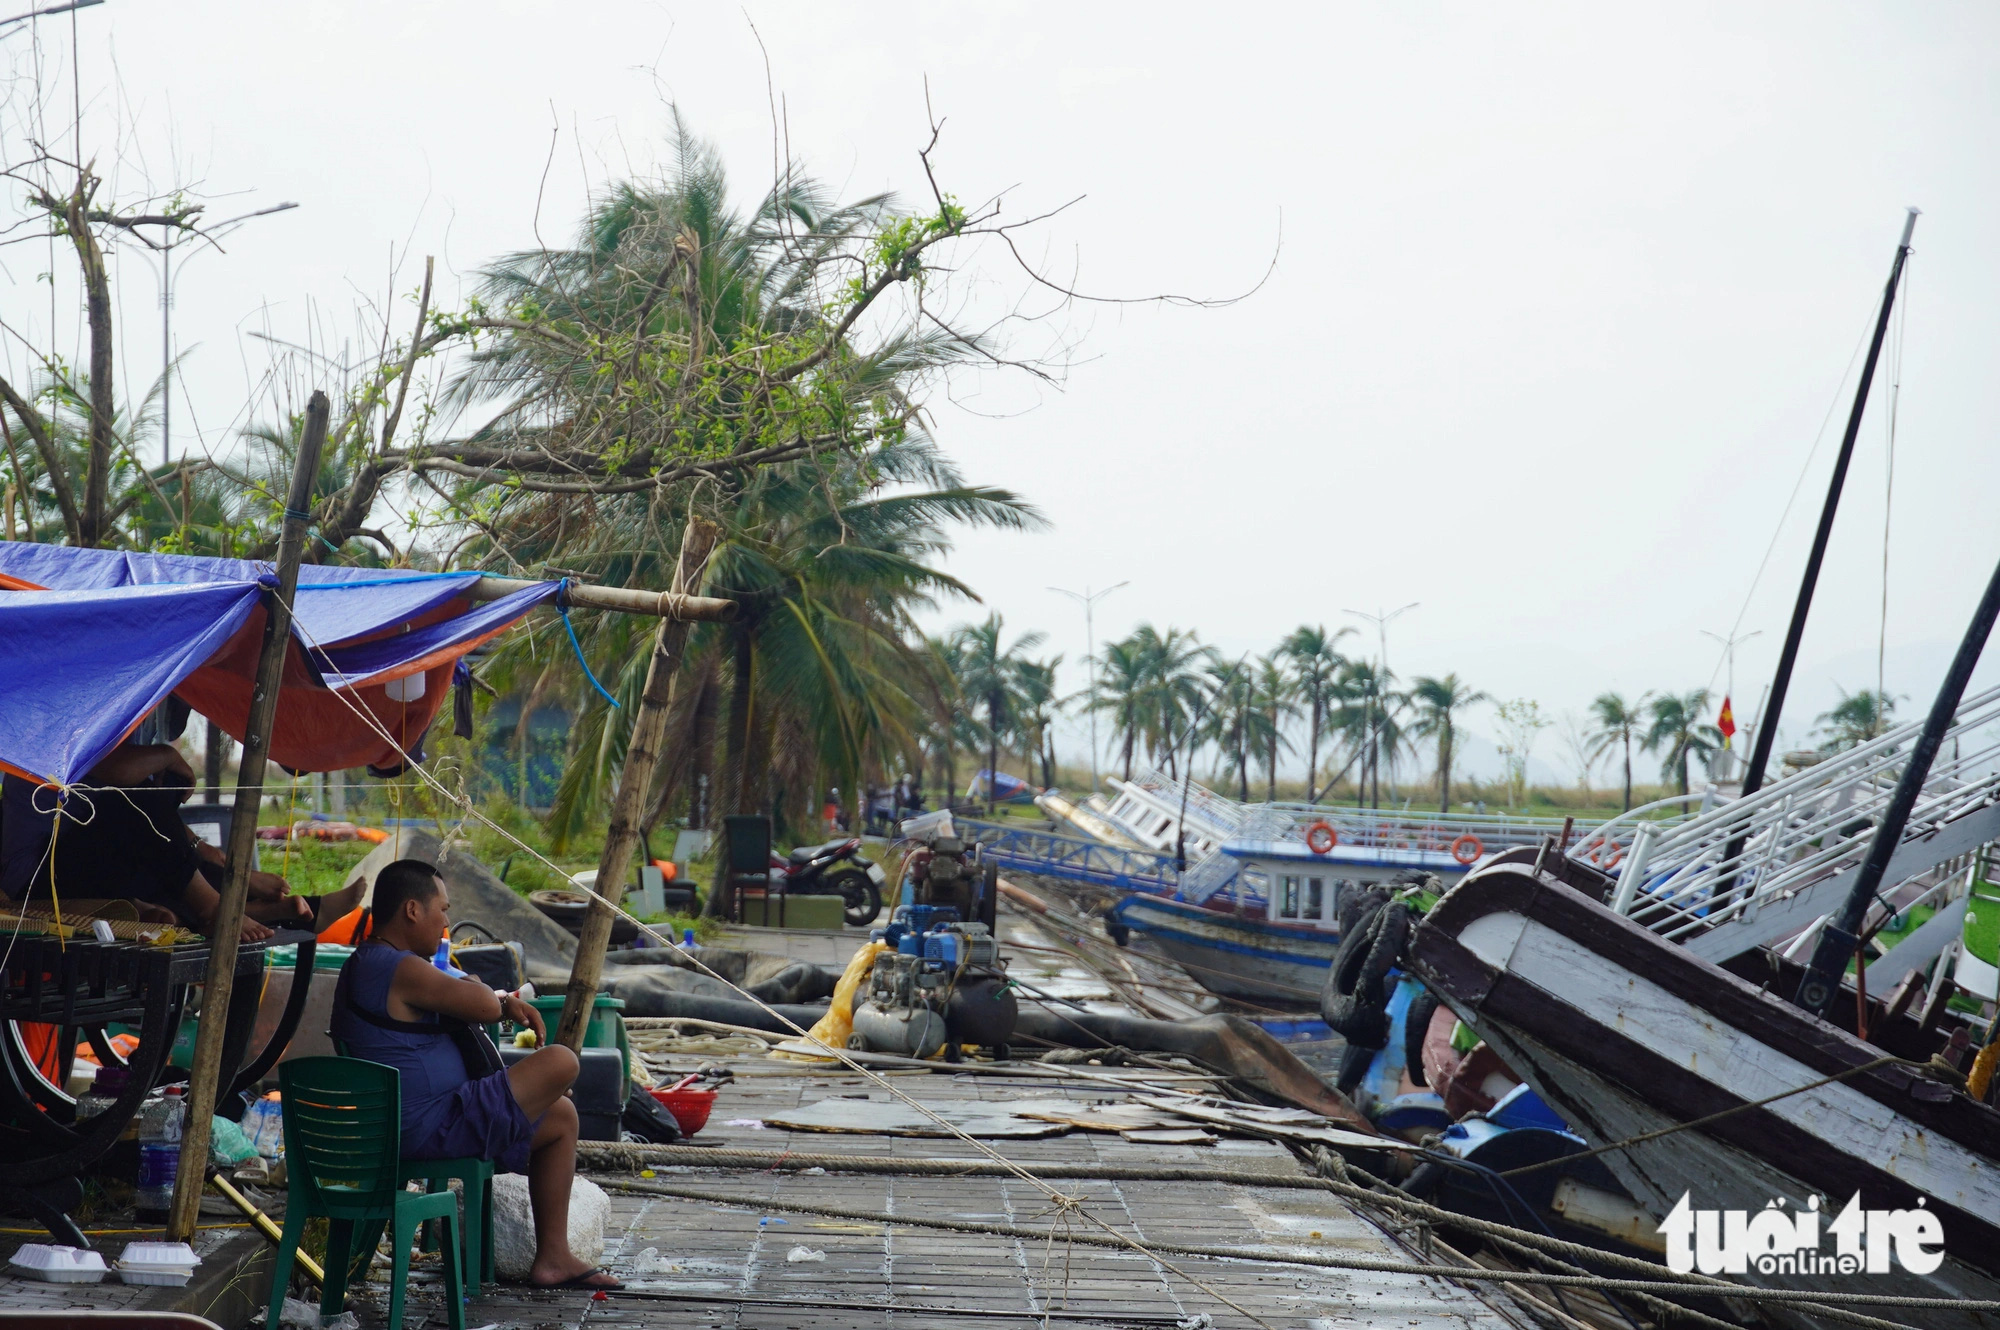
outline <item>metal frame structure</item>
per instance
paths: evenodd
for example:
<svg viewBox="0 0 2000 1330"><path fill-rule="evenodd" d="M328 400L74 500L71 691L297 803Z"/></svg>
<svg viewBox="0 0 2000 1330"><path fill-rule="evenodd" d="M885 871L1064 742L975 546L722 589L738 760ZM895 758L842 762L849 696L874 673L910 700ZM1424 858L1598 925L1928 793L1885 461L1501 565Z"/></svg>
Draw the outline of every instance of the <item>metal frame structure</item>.
<svg viewBox="0 0 2000 1330"><path fill-rule="evenodd" d="M1007 870L1093 883L1126 890L1169 895L1180 885L1172 855L1125 849L1082 838L1034 829L958 817L953 820L961 835L981 845L983 856Z"/></svg>
<svg viewBox="0 0 2000 1330"><path fill-rule="evenodd" d="M1611 908L1714 962L1812 929L1837 906L1867 855L1872 835L1923 727L1915 721L1676 825L1661 828L1652 815L1684 801L1678 796L1646 805L1591 831L1568 854L1619 878ZM1938 867L2000 839L2000 741L1980 732L2000 720L2000 687L1964 700L1945 736L1958 752L1934 764L1884 877L1884 898L1917 881L1929 900L1947 891L1958 873L1927 884L1918 882Z"/></svg>

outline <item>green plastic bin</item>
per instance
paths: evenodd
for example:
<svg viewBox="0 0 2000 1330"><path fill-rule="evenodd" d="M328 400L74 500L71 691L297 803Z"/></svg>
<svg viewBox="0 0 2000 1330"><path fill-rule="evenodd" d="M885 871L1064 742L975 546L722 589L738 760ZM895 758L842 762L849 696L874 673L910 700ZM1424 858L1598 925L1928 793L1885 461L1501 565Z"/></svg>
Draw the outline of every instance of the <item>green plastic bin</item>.
<svg viewBox="0 0 2000 1330"><path fill-rule="evenodd" d="M631 1078L631 1053L622 1015L624 1001L601 993L596 996L592 1012L584 1033L583 1046L587 1048L615 1048L619 1053L627 1083ZM539 995L529 1001L540 1012L552 1039L565 1002L564 994Z"/></svg>

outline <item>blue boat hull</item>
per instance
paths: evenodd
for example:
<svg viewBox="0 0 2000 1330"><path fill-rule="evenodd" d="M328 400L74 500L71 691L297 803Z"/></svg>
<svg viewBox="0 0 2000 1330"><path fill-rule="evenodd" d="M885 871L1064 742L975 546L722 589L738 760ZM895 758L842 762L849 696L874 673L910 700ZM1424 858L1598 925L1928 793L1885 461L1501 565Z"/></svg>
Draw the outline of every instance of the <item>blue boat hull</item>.
<svg viewBox="0 0 2000 1330"><path fill-rule="evenodd" d="M1158 896L1133 894L1118 902L1109 916L1148 939L1154 948L1177 962L1202 986L1220 995L1266 1005L1309 1010L1316 1007L1340 940L1333 930L1283 924L1211 909Z"/></svg>

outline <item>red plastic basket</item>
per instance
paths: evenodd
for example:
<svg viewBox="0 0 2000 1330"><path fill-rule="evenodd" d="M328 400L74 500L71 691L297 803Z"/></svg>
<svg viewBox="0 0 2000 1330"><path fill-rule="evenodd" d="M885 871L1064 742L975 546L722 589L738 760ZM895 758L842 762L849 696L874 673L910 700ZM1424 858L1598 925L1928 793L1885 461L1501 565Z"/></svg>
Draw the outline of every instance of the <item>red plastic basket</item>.
<svg viewBox="0 0 2000 1330"><path fill-rule="evenodd" d="M651 1096L671 1113L685 1136L691 1136L699 1132L708 1122L717 1093L716 1091L690 1088L670 1092L657 1089L650 1090Z"/></svg>

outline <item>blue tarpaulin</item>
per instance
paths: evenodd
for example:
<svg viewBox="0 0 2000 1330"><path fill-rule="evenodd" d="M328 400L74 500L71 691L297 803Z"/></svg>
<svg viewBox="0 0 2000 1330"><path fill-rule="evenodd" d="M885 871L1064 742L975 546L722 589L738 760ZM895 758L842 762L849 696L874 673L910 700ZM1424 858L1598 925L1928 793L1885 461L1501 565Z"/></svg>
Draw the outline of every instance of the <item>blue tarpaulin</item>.
<svg viewBox="0 0 2000 1330"><path fill-rule="evenodd" d="M0 542L0 768L40 781L76 784L156 706L174 693L240 741L245 731L264 621L262 587L276 585L270 563ZM559 591L557 582L537 584L487 604L474 605L466 593L479 574L433 574L307 564L302 568L270 757L289 769L315 771L399 765L448 698L451 674L459 658Z"/></svg>

